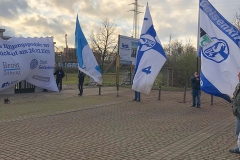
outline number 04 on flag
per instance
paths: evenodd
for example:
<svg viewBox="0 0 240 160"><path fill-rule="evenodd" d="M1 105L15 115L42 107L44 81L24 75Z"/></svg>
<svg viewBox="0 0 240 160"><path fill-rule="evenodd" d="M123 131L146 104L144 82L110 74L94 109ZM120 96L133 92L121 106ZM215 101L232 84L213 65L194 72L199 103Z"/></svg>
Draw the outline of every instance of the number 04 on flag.
<svg viewBox="0 0 240 160"><path fill-rule="evenodd" d="M159 40L153 25L152 19L149 10L148 6L147 4L146 8L143 24L137 51L137 56L135 69L134 73L132 89L141 93L148 95L150 94L153 84L159 72L166 61L166 56L161 44L160 40Z"/></svg>

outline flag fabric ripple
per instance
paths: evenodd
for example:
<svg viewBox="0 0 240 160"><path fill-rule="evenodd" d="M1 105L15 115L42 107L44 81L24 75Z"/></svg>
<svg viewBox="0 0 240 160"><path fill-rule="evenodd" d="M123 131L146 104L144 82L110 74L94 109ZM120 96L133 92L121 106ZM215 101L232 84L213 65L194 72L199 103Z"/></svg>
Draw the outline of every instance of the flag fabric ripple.
<svg viewBox="0 0 240 160"><path fill-rule="evenodd" d="M79 23L78 16L77 16L76 20L75 39L76 55L77 53L78 66L79 70L93 78L95 82L97 82L100 86L102 83L102 76L100 68L96 60L92 51L89 46L87 41L84 35Z"/></svg>
<svg viewBox="0 0 240 160"><path fill-rule="evenodd" d="M148 4L147 4L145 13L143 23L142 29L138 46L137 52L137 56L134 74L133 81L132 89L141 93L148 95L150 94L153 84L159 72L164 64L166 60L166 56L160 41L158 37L154 28L152 20L149 9Z"/></svg>
<svg viewBox="0 0 240 160"><path fill-rule="evenodd" d="M237 75L240 68L240 34L239 30L224 18L212 5L208 0L200 0L199 7L199 35L198 40L199 44L199 49L198 53L201 55L201 71L200 75L201 83L201 90L209 94L216 96L221 97L230 102L234 91L236 86L239 81Z"/></svg>

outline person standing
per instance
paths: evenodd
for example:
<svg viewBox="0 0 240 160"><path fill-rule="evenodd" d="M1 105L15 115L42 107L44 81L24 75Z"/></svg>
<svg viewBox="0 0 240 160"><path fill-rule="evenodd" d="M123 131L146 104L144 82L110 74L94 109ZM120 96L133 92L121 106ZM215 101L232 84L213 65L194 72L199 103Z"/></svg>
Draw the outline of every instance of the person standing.
<svg viewBox="0 0 240 160"><path fill-rule="evenodd" d="M141 96L140 92L136 91L134 91L134 97L133 101L135 101L140 102L141 98ZM133 77L134 79L134 76Z"/></svg>
<svg viewBox="0 0 240 160"><path fill-rule="evenodd" d="M56 70L54 74L56 77L56 83L59 90L59 93L62 89L62 80L65 75L64 70L63 72L62 67L59 66L57 70Z"/></svg>
<svg viewBox="0 0 240 160"><path fill-rule="evenodd" d="M240 138L238 137L240 132L240 70L238 71L238 75L239 83L237 85L233 94L232 104L232 108L233 114L236 118L235 127L235 131L236 139ZM230 149L229 152L231 153L235 153L240 154L239 147L239 143L234 149Z"/></svg>
<svg viewBox="0 0 240 160"><path fill-rule="evenodd" d="M77 95L82 96L83 92L83 85L85 74L81 71L79 69L78 76L78 84L79 94Z"/></svg>
<svg viewBox="0 0 240 160"><path fill-rule="evenodd" d="M141 97L140 99L141 95L140 97L140 92L135 91L135 99L134 97L133 101L141 102L140 101Z"/></svg>
<svg viewBox="0 0 240 160"><path fill-rule="evenodd" d="M197 99L197 108L200 108L201 104L201 100L200 99L201 95L200 84L200 78L197 72L195 72L193 77L191 79L192 91L191 95L192 93L192 106L190 107L195 107L196 105L196 97Z"/></svg>

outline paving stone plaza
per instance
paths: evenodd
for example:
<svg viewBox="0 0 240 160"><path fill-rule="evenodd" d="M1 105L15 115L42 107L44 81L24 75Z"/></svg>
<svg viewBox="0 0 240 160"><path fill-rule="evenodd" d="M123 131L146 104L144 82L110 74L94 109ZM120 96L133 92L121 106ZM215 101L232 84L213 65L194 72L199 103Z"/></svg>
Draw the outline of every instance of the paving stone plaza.
<svg viewBox="0 0 240 160"><path fill-rule="evenodd" d="M77 86L64 86L63 91L58 93L54 92L32 93L9 95L0 95L1 100L0 107L0 160L233 160L240 159L240 155L232 154L227 151L236 145L234 134L235 118L232 113L231 104L217 97L213 97L213 104L211 104L211 96L202 92L202 104L200 109L191 106L191 92L187 91L186 96L186 100L184 103L184 91L161 91L160 101L158 100L159 90L153 90L150 96L142 95L141 102L132 101L134 97L134 91L128 88L120 88L119 92L117 97L116 87L102 87L100 96L98 87L84 88L83 96L79 97L78 94ZM11 104L3 104L3 98L10 98Z"/></svg>

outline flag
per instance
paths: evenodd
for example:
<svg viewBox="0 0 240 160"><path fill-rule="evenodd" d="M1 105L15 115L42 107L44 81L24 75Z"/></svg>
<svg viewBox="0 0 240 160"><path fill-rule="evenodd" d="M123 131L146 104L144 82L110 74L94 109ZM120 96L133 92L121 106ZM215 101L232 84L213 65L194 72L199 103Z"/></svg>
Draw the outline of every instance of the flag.
<svg viewBox="0 0 240 160"><path fill-rule="evenodd" d="M200 0L199 7L199 27L198 44L199 52L201 56L201 71L200 75L201 83L201 90L209 94L223 98L228 101L231 102L235 88L239 81L237 75L240 68L240 34L239 30L224 18L211 4L208 0Z"/></svg>
<svg viewBox="0 0 240 160"><path fill-rule="evenodd" d="M94 81L101 85L102 83L102 76L100 68L93 54L83 33L78 20L78 15L76 20L75 39L75 44L79 70L88 75L92 78L94 79Z"/></svg>
<svg viewBox="0 0 240 160"><path fill-rule="evenodd" d="M55 59L55 55L53 41L53 37L38 37L40 38L35 37L33 38L13 37L6 41L0 38L0 62L1 66L0 73L0 91L10 88L15 89L14 85L24 80L29 83L38 87L52 91L59 91L53 74L54 70Z"/></svg>
<svg viewBox="0 0 240 160"><path fill-rule="evenodd" d="M159 40L153 25L152 19L149 11L148 4L147 4L145 13L143 23L142 29L139 42L137 51L137 55L135 69L134 73L132 89L139 92L144 94L149 95L154 82L160 70L164 64L166 60L166 56L161 44L160 40Z"/></svg>

